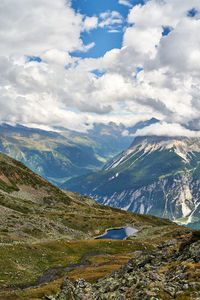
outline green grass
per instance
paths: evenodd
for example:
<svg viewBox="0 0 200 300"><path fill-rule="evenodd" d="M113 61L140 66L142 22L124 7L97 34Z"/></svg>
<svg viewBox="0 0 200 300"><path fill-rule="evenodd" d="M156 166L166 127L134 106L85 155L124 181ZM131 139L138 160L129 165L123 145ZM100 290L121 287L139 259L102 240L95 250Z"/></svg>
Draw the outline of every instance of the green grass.
<svg viewBox="0 0 200 300"><path fill-rule="evenodd" d="M75 270L67 274L62 271L58 272L58 277L54 281L42 286L23 291L0 291L0 299L42 299L45 293L53 294L59 290L59 286L62 280L66 275L74 280L82 276L90 281L93 281L109 273L113 270L117 268L127 260L130 256L130 252L147 249L152 250L161 241L171 238L173 234L179 231L185 232L186 229L175 225L167 225L150 227L150 226L145 227L135 238L130 238L124 241L102 240L72 241L68 242L63 240L60 240L42 243L18 245L0 247L0 288L4 288L10 286L15 286L28 285L36 282L41 274L49 268L58 267L62 267L79 262L80 258L85 254L91 252L103 252L113 255L108 257L90 257L91 265L83 268Z"/></svg>
<svg viewBox="0 0 200 300"><path fill-rule="evenodd" d="M119 241L99 240L89 240L85 241L73 241L69 242L59 241L55 241L37 244L29 244L8 246L0 247L0 272L1 282L0 284L1 288L9 286L18 286L31 284L37 281L42 273L49 268L58 267L64 267L71 264L77 263L83 255L89 252L104 252L112 254L116 254L122 252L128 252L137 250L143 248L142 243L129 241Z"/></svg>
<svg viewBox="0 0 200 300"><path fill-rule="evenodd" d="M18 287L35 283L39 278L47 269L55 267L64 267L73 263L77 263L84 254L90 252L105 252L114 255L107 268L103 270L101 265L95 266L94 260L91 267L96 277L101 276L114 269L116 265L114 256L123 253L132 252L136 250L151 249L160 241L170 237L177 230L181 228L168 220L157 218L150 215L140 215L101 205L91 199L72 192L64 192L46 181L31 171L22 164L4 156L0 156L0 173L7 187L11 185L16 186L20 191L13 194L8 191L0 194L0 203L1 207L0 216L1 220L0 229L0 242L12 244L10 245L0 245L0 288L6 288L10 286ZM144 227L137 238L133 238L126 241L90 240L100 234L104 233L105 229L112 227L122 227L127 224L131 224ZM0 299L37 299L43 297L44 293L50 290L56 291L58 288L58 283L66 274L60 271L56 283L50 283L46 286L38 288L38 293L33 288L28 291L0 291ZM74 277L80 274L75 272ZM92 271L89 268L86 273Z"/></svg>
<svg viewBox="0 0 200 300"><path fill-rule="evenodd" d="M143 216L142 218L135 214L100 205L90 198L84 197L74 193L64 192L46 181L31 171L22 164L8 158L8 161L3 163L1 169L1 173L5 181L5 185L9 187L8 181L12 181L20 191L14 197L11 192L7 193L0 193L0 204L6 211L6 219L4 209L0 214L3 221L0 225L0 241L8 243L12 241L21 242L47 240L62 238L68 239L77 238L81 239L96 235L102 234L107 228L124 226L128 223L133 223L137 225L155 222L154 218ZM160 220L157 222L164 222Z"/></svg>

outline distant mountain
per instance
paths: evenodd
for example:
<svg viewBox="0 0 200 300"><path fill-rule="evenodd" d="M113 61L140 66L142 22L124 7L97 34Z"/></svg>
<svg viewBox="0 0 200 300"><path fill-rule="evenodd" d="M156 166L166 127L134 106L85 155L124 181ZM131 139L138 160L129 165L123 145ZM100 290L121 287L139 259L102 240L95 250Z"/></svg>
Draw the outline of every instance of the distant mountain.
<svg viewBox="0 0 200 300"><path fill-rule="evenodd" d="M72 179L63 185L64 188L91 196L100 203L116 207L135 212L151 214L162 217L169 218L174 221L193 227L200 228L200 138L173 137L164 137L150 136L148 137L137 137L129 148L109 162L102 171L96 172L83 177Z"/></svg>
<svg viewBox="0 0 200 300"><path fill-rule="evenodd" d="M86 174L101 169L103 165L115 155L119 153L130 145L132 141L132 137L128 135L126 136L122 134L127 128L122 125L116 125L114 122L107 125L101 124L94 124L94 128L85 133L77 132L61 128L57 128L58 132L51 132L33 128L28 128L20 125L12 126L5 124L0 125L0 151L22 162L32 170L58 186L67 180L73 177ZM157 120L152 119L148 121L140 122L132 127L128 128L129 133L133 133L139 128L150 125Z"/></svg>
<svg viewBox="0 0 200 300"><path fill-rule="evenodd" d="M81 175L96 170L102 166L102 162L96 156L89 140L85 139L73 140L63 136L59 133L24 127L19 125L14 127L5 124L0 126L0 151L26 164L31 169L53 183L58 183L63 180L67 180L75 175Z"/></svg>

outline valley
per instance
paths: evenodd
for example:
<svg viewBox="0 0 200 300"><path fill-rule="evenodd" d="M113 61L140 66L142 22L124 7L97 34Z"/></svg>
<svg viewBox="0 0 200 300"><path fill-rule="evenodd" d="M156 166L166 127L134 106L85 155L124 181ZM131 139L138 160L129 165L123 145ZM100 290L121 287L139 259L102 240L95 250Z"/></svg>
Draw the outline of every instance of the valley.
<svg viewBox="0 0 200 300"><path fill-rule="evenodd" d="M137 123L133 126L128 128L121 124L119 125L112 122L108 124L94 124L93 127L86 132L80 132L60 127L52 129L55 131L47 131L36 128L31 128L19 125L12 126L4 123L0 125L0 151L5 154L22 162L33 171L40 175L55 185L60 186L69 179L92 172L99 170L104 166L104 164L130 145L132 141L132 137L128 135L124 135L123 132L128 130L132 135L137 130L159 121L153 118L147 121Z"/></svg>
<svg viewBox="0 0 200 300"><path fill-rule="evenodd" d="M200 138L168 137L147 136L149 137L137 137L129 148L117 156L107 164L101 171L70 180L61 187L90 196L102 204L120 208L124 210L155 215L161 217L168 218L180 224L186 225L192 228L200 228L199 205L200 193L199 195L200 173Z"/></svg>
<svg viewBox="0 0 200 300"><path fill-rule="evenodd" d="M74 131L60 128L54 131L48 131L32 128L25 127L20 125L15 126L11 126L7 124L0 124L0 151L22 162L32 170L45 178L49 181L58 186L72 177L82 175L102 168L106 161L121 151L131 143L130 137L124 137L120 135L124 128L113 124L106 126L98 125L87 133Z"/></svg>
<svg viewBox="0 0 200 300"><path fill-rule="evenodd" d="M66 275L75 281L81 275L91 282L108 274L135 256L135 251L154 248L161 241L171 237L175 232L187 230L167 220L145 215L137 214L102 205L90 198L75 193L62 190L54 186L19 162L1 153L0 158L0 234L0 299L44 299L44 295L58 292L60 284ZM104 233L105 229L123 227L129 224L142 228L136 237L130 237L126 240L97 240L96 237ZM81 258L90 253L97 254L88 258L90 263L71 270L70 272L66 271L72 265L81 263ZM51 269L55 270L53 277L39 285L41 276Z"/></svg>
<svg viewBox="0 0 200 300"><path fill-rule="evenodd" d="M198 228L199 201L198 190L198 172L200 157L199 153L200 145L199 140L183 139L176 139L148 137L135 139L131 146L105 165L102 171L74 178L63 184L63 189L58 188L20 162L0 153L0 295L0 299L5 300L49 299L47 295L57 295L57 299L63 299L58 292L66 294L66 289L62 290L66 275L69 279L67 287L76 293L75 286L81 282L79 278L84 278L83 285L90 290L99 285L103 299L117 298L118 284L115 292L101 289L101 280L112 280L112 273L127 267L123 264L130 264L130 259L137 261L157 251L161 244L171 240L177 240L175 248L177 253L181 244L186 240L190 240L195 231L179 225L186 224ZM118 228L127 228L128 238L124 240L120 237L105 236L105 232L116 232ZM169 266L163 263L160 257L161 269L171 272L172 257L169 262ZM169 289L166 294L165 278L163 278L164 291L161 299L168 300ZM181 295L192 294L195 291L188 289L182 290ZM135 292L129 291L135 295L140 295L140 289L135 286ZM66 190L68 183L70 190L74 189L82 194ZM128 285L127 280L124 288L128 292ZM94 295L88 299L96 300ZM128 235L130 228L133 234ZM91 195L98 201L92 200ZM145 286L146 279L142 278ZM87 294L83 287L83 294ZM27 140L31 141L30 135ZM177 223L171 222L169 218Z"/></svg>
<svg viewBox="0 0 200 300"><path fill-rule="evenodd" d="M200 0L30 0L0 0L0 253L0 300L200 300L200 33Z"/></svg>

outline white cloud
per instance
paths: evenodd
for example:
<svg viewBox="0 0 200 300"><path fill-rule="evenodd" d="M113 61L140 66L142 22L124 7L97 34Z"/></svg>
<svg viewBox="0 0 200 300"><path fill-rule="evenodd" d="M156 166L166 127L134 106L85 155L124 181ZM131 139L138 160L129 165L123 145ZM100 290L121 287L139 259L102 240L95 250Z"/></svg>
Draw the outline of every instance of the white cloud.
<svg viewBox="0 0 200 300"><path fill-rule="evenodd" d="M0 53L2 55L16 54L27 55L34 55L39 56L44 51L57 48L63 51L70 51L83 48L83 44L80 38L80 34L83 24L83 16L76 14L70 6L70 1L60 0L55 1L53 0L22 0L13 2L12 0L7 0L5 1L1 1L0 6L0 38L1 42Z"/></svg>
<svg viewBox="0 0 200 300"><path fill-rule="evenodd" d="M101 21L99 23L99 27L103 28L106 27L110 28L111 29L115 29L114 25L115 26L121 25L123 21L123 18L119 12L115 11L107 11L105 12L100 14L100 17Z"/></svg>
<svg viewBox="0 0 200 300"><path fill-rule="evenodd" d="M40 55L41 59L48 63L51 63L60 65L64 66L72 62L73 60L73 59L67 52L58 50L59 49L51 49L44 52Z"/></svg>
<svg viewBox="0 0 200 300"><path fill-rule="evenodd" d="M169 66L176 71L181 72L196 72L200 70L199 62L200 54L200 38L199 34L200 26L200 20L185 18L179 22L176 27L171 33L170 35L165 38L160 42L160 46L158 50L157 59L161 66Z"/></svg>
<svg viewBox="0 0 200 300"><path fill-rule="evenodd" d="M128 0L119 0L119 4L124 5L129 7L133 7L132 6Z"/></svg>
<svg viewBox="0 0 200 300"><path fill-rule="evenodd" d="M97 28L98 24L98 18L96 17L86 17L84 21L84 29L87 31L89 31L93 29Z"/></svg>
<svg viewBox="0 0 200 300"><path fill-rule="evenodd" d="M149 126L142 129L137 130L137 132L133 135L136 136L150 136L154 135L159 136L168 136L172 137L179 136L198 137L200 137L200 132L196 131L193 131L185 128L179 124L175 123L171 123L171 124L164 122L160 122L162 123L157 123Z"/></svg>
<svg viewBox="0 0 200 300"><path fill-rule="evenodd" d="M107 31L110 33L119 33L121 31L118 29L111 29Z"/></svg>
<svg viewBox="0 0 200 300"><path fill-rule="evenodd" d="M39 124L43 126L60 126L86 130L86 122L92 126L93 121L101 121L105 122L113 120L127 124L143 118L154 116L163 121L162 126L162 132L173 132L186 135L191 133L179 124L184 124L199 129L200 93L200 69L199 65L200 55L200 21L198 12L193 18L188 16L188 11L194 8L200 12L200 0L172 0L164 1L150 0L143 5L134 6L130 11L128 18L129 25L124 30L123 45L122 49L113 49L100 58L90 58L84 59L72 57L69 52L75 49L85 51L94 46L94 42L85 46L79 37L82 30L90 31L98 26L109 31L115 31L121 28L123 20L121 15L114 11L101 14L99 22L96 17L89 17L78 14L70 7L70 3L63 0L34 0L26 0L14 1L8 0L0 3L0 37L1 41L0 56L0 90L1 94L0 103L1 107L0 116L0 121L15 122L26 124ZM162 36L163 26L168 26L174 29L166 36ZM42 62L33 61L29 62L26 56L41 56ZM161 132L161 128L156 125L149 128L149 133ZM95 69L105 73L100 77L92 73Z"/></svg>
<svg viewBox="0 0 200 300"><path fill-rule="evenodd" d="M124 46L127 46L133 48L136 53L146 55L144 54L148 54L150 56L148 58L150 59L154 57L155 57L157 51L156 46L159 42L162 36L162 31L163 31L161 27L148 28L144 29L139 28L132 26L134 27L129 27L126 31L124 35Z"/></svg>

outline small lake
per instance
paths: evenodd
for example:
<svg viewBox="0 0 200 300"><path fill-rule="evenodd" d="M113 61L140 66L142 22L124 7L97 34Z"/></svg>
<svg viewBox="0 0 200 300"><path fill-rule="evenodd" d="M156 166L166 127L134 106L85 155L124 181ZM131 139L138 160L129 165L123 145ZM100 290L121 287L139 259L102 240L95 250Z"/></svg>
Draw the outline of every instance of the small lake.
<svg viewBox="0 0 200 300"><path fill-rule="evenodd" d="M133 235L138 232L138 229L135 228L130 226L127 226L127 227L119 229L116 229L108 230L107 233L102 236L97 238L98 239L109 239L122 240L127 238L128 237Z"/></svg>

